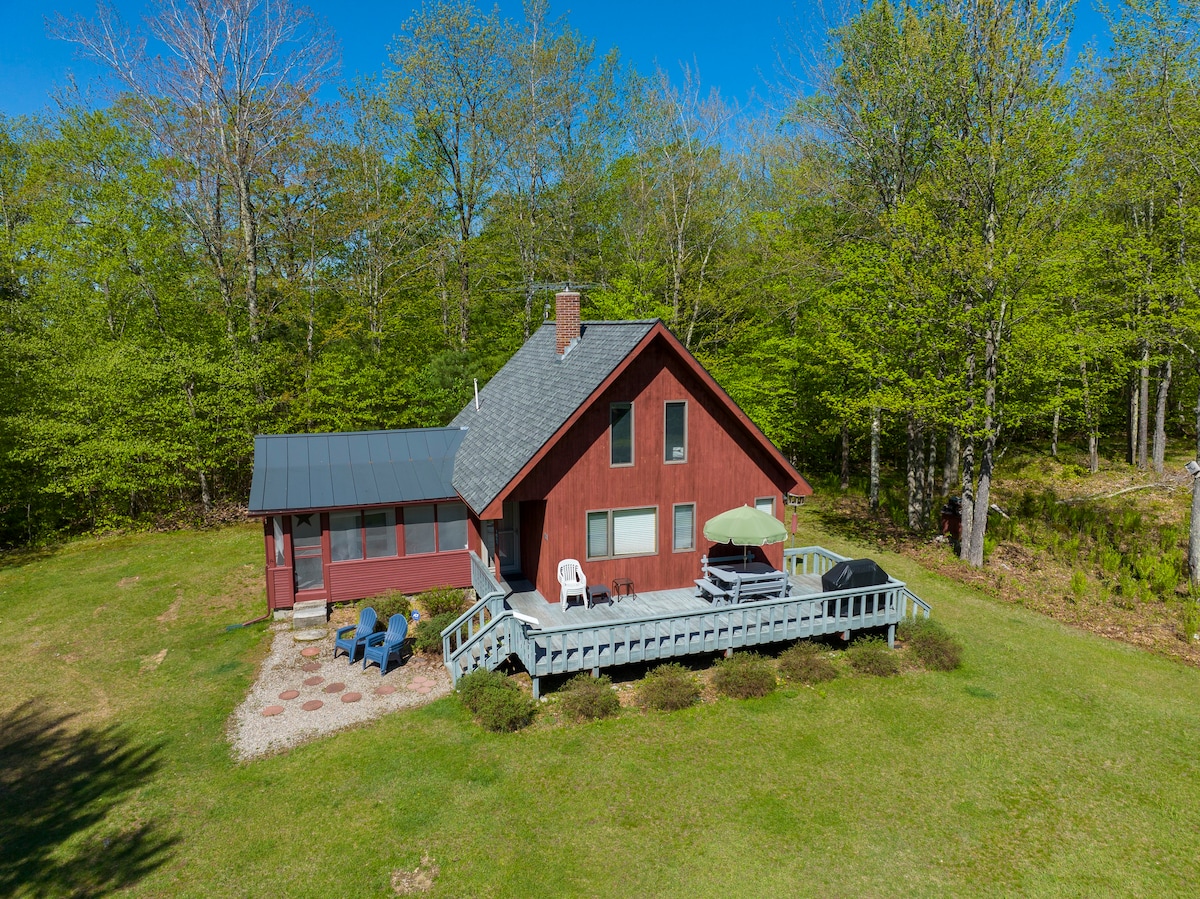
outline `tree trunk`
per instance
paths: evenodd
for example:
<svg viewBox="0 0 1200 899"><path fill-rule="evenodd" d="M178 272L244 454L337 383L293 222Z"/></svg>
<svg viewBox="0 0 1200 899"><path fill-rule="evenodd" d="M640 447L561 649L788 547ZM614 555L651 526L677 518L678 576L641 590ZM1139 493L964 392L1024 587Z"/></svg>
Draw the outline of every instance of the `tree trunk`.
<svg viewBox="0 0 1200 899"><path fill-rule="evenodd" d="M968 562L971 541L973 534L974 515L975 437L972 431L963 443L961 459L962 480L961 511L961 531L959 553L961 559ZM973 428L975 355L973 350L967 356L965 362L965 381L967 400L967 418Z"/></svg>
<svg viewBox="0 0 1200 899"><path fill-rule="evenodd" d="M235 179L237 188L240 221L243 241L245 282L245 298L248 316L249 337L252 345L259 344L259 314L257 296L257 225L250 190L248 173L239 172L239 177Z"/></svg>
<svg viewBox="0 0 1200 899"><path fill-rule="evenodd" d="M841 456L840 489L843 491L848 491L850 484L850 438L848 422L843 421L841 429Z"/></svg>
<svg viewBox="0 0 1200 899"><path fill-rule="evenodd" d="M990 482L994 465L996 434L995 425L997 358L999 347L999 322L989 324L985 337L984 431L978 487L973 503L970 548L967 562L975 567L982 567L984 560L984 544L990 500Z"/></svg>
<svg viewBox="0 0 1200 899"><path fill-rule="evenodd" d="M1138 410L1138 393L1136 381L1136 376L1129 381L1130 400L1129 405L1128 432L1127 463L1132 466L1136 464L1137 454L1137 435L1139 415Z"/></svg>
<svg viewBox="0 0 1200 899"><path fill-rule="evenodd" d="M919 531L923 521L922 509L924 486L924 437L922 425L910 410L906 417L907 448L906 471L907 501L907 524L910 531Z"/></svg>
<svg viewBox="0 0 1200 899"><path fill-rule="evenodd" d="M881 418L882 412L879 407L874 407L872 412L870 440L869 481L869 507L872 512L877 512L880 504L880 452Z"/></svg>
<svg viewBox="0 0 1200 899"><path fill-rule="evenodd" d="M948 432L946 440L946 451L943 468L942 497L948 497L954 485L958 482L960 454L959 433L957 427L951 427Z"/></svg>
<svg viewBox="0 0 1200 899"><path fill-rule="evenodd" d="M1169 357L1160 366L1156 402L1152 457L1153 470L1160 476L1164 469L1165 445L1166 441L1165 428L1169 391L1172 379L1172 364Z"/></svg>
<svg viewBox="0 0 1200 899"><path fill-rule="evenodd" d="M927 456L925 468L925 481L922 499L922 513L923 521L928 522L933 506L933 500L936 490L937 433L935 428L929 428L927 442Z"/></svg>
<svg viewBox="0 0 1200 899"><path fill-rule="evenodd" d="M1193 477L1188 557L1190 584L1194 595L1200 588L1200 483ZM1200 395L1198 395L1195 413L1197 431L1196 444L1195 448L1196 458L1200 460ZM1200 374L1200 358L1197 358L1197 373Z"/></svg>
<svg viewBox="0 0 1200 899"><path fill-rule="evenodd" d="M1148 436L1149 414L1149 344L1144 341L1142 345L1142 352L1141 365L1139 372L1139 384L1137 446L1137 466L1142 469L1148 469Z"/></svg>
<svg viewBox="0 0 1200 899"><path fill-rule="evenodd" d="M1056 399L1052 425L1051 454L1052 458L1057 459L1058 451L1059 435L1061 412L1061 380L1056 385L1055 399Z"/></svg>
<svg viewBox="0 0 1200 899"><path fill-rule="evenodd" d="M1080 364L1083 408L1086 428L1088 436L1089 468L1090 472L1094 474L1098 471L1098 435L1090 397L1086 360L1081 360Z"/></svg>

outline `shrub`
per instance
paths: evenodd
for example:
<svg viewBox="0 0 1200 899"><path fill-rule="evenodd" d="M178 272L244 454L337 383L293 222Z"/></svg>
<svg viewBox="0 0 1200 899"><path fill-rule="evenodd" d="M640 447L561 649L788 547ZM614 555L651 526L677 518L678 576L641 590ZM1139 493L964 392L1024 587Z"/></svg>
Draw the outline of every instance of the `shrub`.
<svg viewBox="0 0 1200 899"><path fill-rule="evenodd" d="M414 646L417 651L426 654L441 655L443 651L441 632L457 620L458 614L454 612L448 612L420 621L414 632ZM452 648L456 647L456 642L452 637Z"/></svg>
<svg viewBox="0 0 1200 899"><path fill-rule="evenodd" d="M916 658L929 670L949 671L957 668L961 665L962 647L942 625L932 619L918 618L905 621L900 625L899 634L908 645Z"/></svg>
<svg viewBox="0 0 1200 899"><path fill-rule="evenodd" d="M368 606L374 608L377 614L376 630L385 630L392 614L403 614L407 619L411 612L411 603L407 596L398 591L389 591L383 594L360 601L356 606L360 610Z"/></svg>
<svg viewBox="0 0 1200 899"><path fill-rule="evenodd" d="M639 704L645 708L667 711L679 710L691 706L698 701L701 691L700 685L694 675L688 669L677 663L667 663L659 666L647 674L638 687L637 694Z"/></svg>
<svg viewBox="0 0 1200 899"><path fill-rule="evenodd" d="M460 680L458 690L460 699L477 720L485 729L496 732L511 732L530 725L537 710L537 704L513 682L499 672L478 669Z"/></svg>
<svg viewBox="0 0 1200 899"><path fill-rule="evenodd" d="M465 592L462 588L438 587L418 595L417 602L431 619L452 612L455 618L464 611L465 603Z"/></svg>
<svg viewBox="0 0 1200 899"><path fill-rule="evenodd" d="M854 641L847 651L847 656L852 667L859 673L880 676L891 676L899 673L899 664L895 653L888 648L886 641L878 637L863 637Z"/></svg>
<svg viewBox="0 0 1200 899"><path fill-rule="evenodd" d="M825 646L808 640L797 643L781 654L779 660L779 669L786 679L796 682L810 684L826 682L838 676L837 668L825 653Z"/></svg>
<svg viewBox="0 0 1200 899"><path fill-rule="evenodd" d="M1102 570L1108 573L1115 573L1120 569L1122 560L1121 553L1115 548L1106 546L1101 549L1098 554L1098 561Z"/></svg>
<svg viewBox="0 0 1200 899"><path fill-rule="evenodd" d="M560 703L565 715L576 721L593 720L609 717L617 714L620 709L620 702L612 687L611 679L605 674L595 679L588 674L580 674L568 681L560 692Z"/></svg>
<svg viewBox="0 0 1200 899"><path fill-rule="evenodd" d="M1200 606L1195 598L1190 598L1184 601L1181 611L1181 628L1183 632L1183 639L1189 643L1196 639L1197 634L1200 630Z"/></svg>
<svg viewBox="0 0 1200 899"><path fill-rule="evenodd" d="M777 682L775 671L768 661L753 653L737 653L719 662L713 676L713 685L719 694L738 699L752 698L766 696L776 688Z"/></svg>
<svg viewBox="0 0 1200 899"><path fill-rule="evenodd" d="M1087 589L1087 578L1085 573L1080 570L1075 570L1072 575L1071 582L1072 591L1077 601L1081 601L1083 599Z"/></svg>

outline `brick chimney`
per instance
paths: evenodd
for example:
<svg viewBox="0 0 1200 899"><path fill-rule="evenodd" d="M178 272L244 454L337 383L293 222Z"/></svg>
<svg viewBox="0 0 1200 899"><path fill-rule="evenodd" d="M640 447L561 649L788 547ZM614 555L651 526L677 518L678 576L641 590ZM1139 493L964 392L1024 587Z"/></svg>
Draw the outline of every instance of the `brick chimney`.
<svg viewBox="0 0 1200 899"><path fill-rule="evenodd" d="M580 311L580 303L581 295L574 291L564 291L556 294L556 352L561 358L581 336Z"/></svg>

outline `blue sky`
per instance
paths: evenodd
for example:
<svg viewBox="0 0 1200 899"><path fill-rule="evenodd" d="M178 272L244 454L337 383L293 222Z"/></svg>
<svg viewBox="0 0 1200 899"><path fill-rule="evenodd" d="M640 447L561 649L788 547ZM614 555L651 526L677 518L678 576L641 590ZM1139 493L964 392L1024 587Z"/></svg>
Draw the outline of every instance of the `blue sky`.
<svg viewBox="0 0 1200 899"><path fill-rule="evenodd" d="M752 90L761 96L775 77L776 49L783 47L787 31L809 26L817 15L815 4L776 0L731 3L703 0L585 0L567 3L552 2L551 16L565 14L575 29L595 41L600 52L616 45L625 60L647 73L657 64L676 77L683 61L698 67L703 85L719 87L724 98L745 103ZM96 67L75 57L73 46L47 37L44 18L58 11L67 16L94 14L95 0L0 0L0 112L12 116L47 110L55 86L65 84L70 71L82 86L100 75ZM308 5L328 22L342 43L342 76L381 72L391 38L419 3L366 0L309 0ZM1077 26L1071 42L1073 51L1089 40L1106 41L1106 28L1087 0L1083 0L1077 10ZM128 24L137 24L150 6L145 0L111 0ZM501 13L516 20L522 16L520 0L499 2Z"/></svg>

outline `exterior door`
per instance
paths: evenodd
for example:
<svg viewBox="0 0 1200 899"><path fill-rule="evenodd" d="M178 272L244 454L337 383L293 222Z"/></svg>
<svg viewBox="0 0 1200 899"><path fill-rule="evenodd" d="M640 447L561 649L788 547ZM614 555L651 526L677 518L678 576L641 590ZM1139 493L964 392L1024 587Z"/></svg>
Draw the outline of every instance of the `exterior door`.
<svg viewBox="0 0 1200 899"><path fill-rule="evenodd" d="M520 555L520 526L519 505L515 502L503 502L503 516L497 535L497 551L500 561L500 568L502 575L520 574L521 570Z"/></svg>
<svg viewBox="0 0 1200 899"><path fill-rule="evenodd" d="M294 515L292 521L293 565L296 593L325 594L325 585L321 523L320 513L311 513L306 515ZM318 598L317 596L297 598Z"/></svg>

